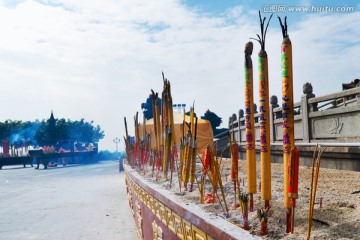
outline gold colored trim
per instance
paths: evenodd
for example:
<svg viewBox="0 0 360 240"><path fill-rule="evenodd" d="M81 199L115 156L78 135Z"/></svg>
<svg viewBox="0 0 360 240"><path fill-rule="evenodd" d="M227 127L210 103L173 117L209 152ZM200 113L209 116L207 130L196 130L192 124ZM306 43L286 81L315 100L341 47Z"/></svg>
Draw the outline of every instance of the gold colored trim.
<svg viewBox="0 0 360 240"><path fill-rule="evenodd" d="M193 240L193 238L192 225L187 221L183 219L183 228L185 240Z"/></svg>
<svg viewBox="0 0 360 240"><path fill-rule="evenodd" d="M151 195L142 188L127 174L125 174L125 178L127 186L127 193L130 207L132 211L133 217L133 221L136 228L136 233L139 239L143 239L143 220L141 214L141 209L140 205L138 201L135 202L136 212L136 218L133 204L132 193L136 195L140 201L142 201L144 205L148 207L158 219L160 221L181 240L214 240L209 235L180 216L157 199ZM163 240L163 230L156 224L156 220L152 223L153 235L153 240ZM139 225L140 229L137 229Z"/></svg>
<svg viewBox="0 0 360 240"><path fill-rule="evenodd" d="M163 233L161 227L159 227L156 223L156 221L153 221L152 225L153 231L153 240L163 240Z"/></svg>

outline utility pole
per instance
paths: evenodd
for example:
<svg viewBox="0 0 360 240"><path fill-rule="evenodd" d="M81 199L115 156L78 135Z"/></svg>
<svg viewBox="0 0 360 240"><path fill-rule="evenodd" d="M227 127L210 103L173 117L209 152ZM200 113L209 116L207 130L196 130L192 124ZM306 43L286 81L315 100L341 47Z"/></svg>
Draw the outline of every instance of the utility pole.
<svg viewBox="0 0 360 240"><path fill-rule="evenodd" d="M116 137L117 138L113 139L113 141L116 145L116 152L118 152L118 143L120 143L120 139Z"/></svg>

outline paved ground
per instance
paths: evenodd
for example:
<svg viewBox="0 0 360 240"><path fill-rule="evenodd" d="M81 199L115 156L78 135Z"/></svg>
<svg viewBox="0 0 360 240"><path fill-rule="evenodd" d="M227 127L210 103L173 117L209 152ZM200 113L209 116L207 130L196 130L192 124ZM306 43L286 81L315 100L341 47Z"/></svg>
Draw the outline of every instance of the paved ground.
<svg viewBox="0 0 360 240"><path fill-rule="evenodd" d="M118 173L118 162L110 161L92 165L52 168L45 170L34 170L34 168L23 168L19 166L9 166L0 171L0 239L9 240L27 240L31 239L42 240L122 240L136 240L133 223L127 198L123 172Z"/></svg>

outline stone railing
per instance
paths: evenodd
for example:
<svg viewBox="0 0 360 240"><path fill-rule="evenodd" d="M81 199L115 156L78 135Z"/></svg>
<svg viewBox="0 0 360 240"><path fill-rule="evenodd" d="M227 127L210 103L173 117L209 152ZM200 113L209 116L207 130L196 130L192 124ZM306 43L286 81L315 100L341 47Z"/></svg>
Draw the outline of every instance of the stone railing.
<svg viewBox="0 0 360 240"><path fill-rule="evenodd" d="M301 102L294 102L294 123L295 141L304 143L319 142L338 142L347 143L360 142L360 124L358 124L360 120L360 87L351 89L319 97L315 97L312 91L305 91L305 93L301 98ZM271 97L270 113L271 143L282 142L282 108L278 105L276 96ZM242 108L239 112L238 118L235 113L229 119L229 130L233 140L240 144L245 144L245 120ZM256 141L259 142L260 140L259 134L260 128L258 120L259 113L255 113L255 131Z"/></svg>
<svg viewBox="0 0 360 240"><path fill-rule="evenodd" d="M329 168L360 171L360 86L347 90L323 96L317 97L313 94L311 84L304 84L304 94L299 102L294 102L294 123L295 145L300 147L301 155L301 165L310 166L314 149L314 143L321 143L323 146L328 145L327 151L323 153L324 162L322 166ZM271 162L283 162L282 147L283 134L282 129L282 108L278 105L277 96L272 96L270 102L270 109L271 157ZM239 144L240 159L246 159L245 148L246 140L244 111L240 109L237 117L234 113L229 119L229 131L233 141ZM260 132L260 128L258 120L260 114L256 113L254 117L255 119L255 135L257 156L259 156ZM255 113L256 107L254 103Z"/></svg>

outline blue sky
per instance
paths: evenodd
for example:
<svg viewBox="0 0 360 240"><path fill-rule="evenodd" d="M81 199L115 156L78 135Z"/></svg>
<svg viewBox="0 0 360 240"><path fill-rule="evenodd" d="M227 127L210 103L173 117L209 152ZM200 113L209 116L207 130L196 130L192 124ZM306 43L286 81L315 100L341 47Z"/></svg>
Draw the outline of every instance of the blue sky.
<svg viewBox="0 0 360 240"><path fill-rule="evenodd" d="M271 5L270 1L228 1L148 0L104 0L100 1L70 0L16 1L0 0L0 77L2 84L0 95L2 105L1 122L7 119L30 120L47 118L53 109L55 117L76 120L83 118L101 126L107 136L100 143L100 149L115 150L113 139L124 135L123 116L127 117L131 133L133 117L153 89L159 93L162 88L162 70L171 83L174 103L186 103L188 107L195 101L195 110L200 117L208 109L222 117L225 128L229 117L243 107L244 80L243 75L244 44L260 32L258 14L264 5ZM278 1L275 5L285 5L285 11L280 16L288 15L288 30L293 46L295 101L299 101L302 94L302 85L306 82L311 82L317 96L341 90L341 83L351 81L359 77L360 30L358 25L360 21L359 4L355 1L330 1L334 6L354 6L354 10L342 13L328 12L290 12L288 2L293 6L323 6L330 3L323 1ZM276 12L269 27L266 44L269 60L270 95L281 96L280 49L282 38ZM259 45L255 43L253 58L254 69L258 69L256 60ZM255 70L254 81L255 99L257 103L257 75ZM262 11L263 16L271 15Z"/></svg>

